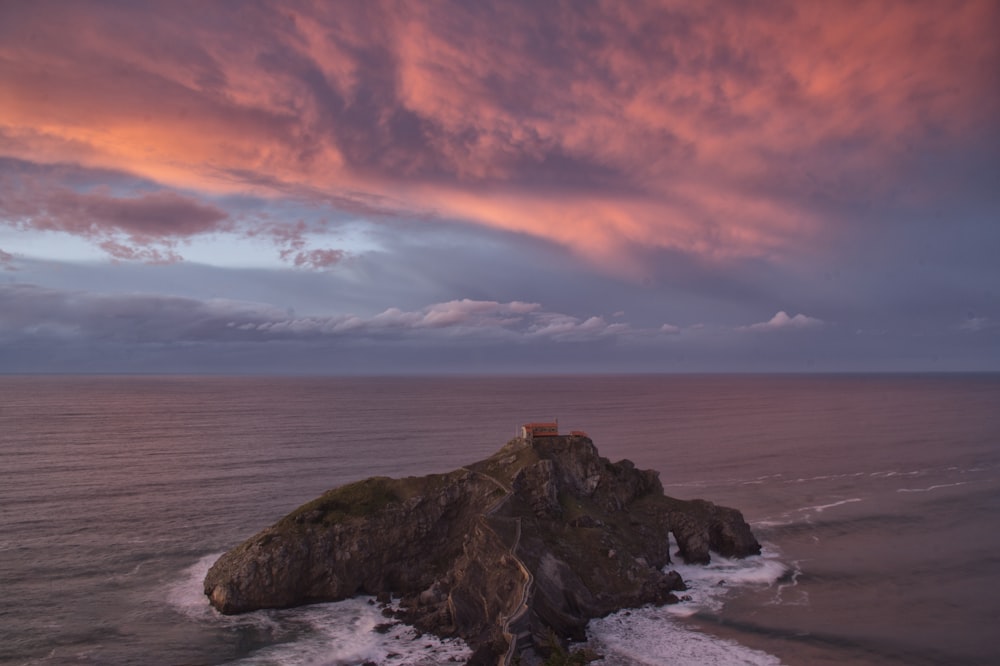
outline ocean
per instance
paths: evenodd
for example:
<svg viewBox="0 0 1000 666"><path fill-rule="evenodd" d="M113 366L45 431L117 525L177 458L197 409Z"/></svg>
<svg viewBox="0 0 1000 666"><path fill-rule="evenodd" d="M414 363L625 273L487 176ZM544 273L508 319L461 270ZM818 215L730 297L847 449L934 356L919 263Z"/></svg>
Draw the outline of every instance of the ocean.
<svg viewBox="0 0 1000 666"><path fill-rule="evenodd" d="M0 376L0 664L409 664L460 663L469 651L460 641L445 641L399 626L381 634L379 608L365 599L224 618L212 610L201 592L201 578L218 555L331 487L374 475L405 476L447 471L488 456L512 437L519 423L558 418L562 428L587 430L603 456L658 470L668 496L706 499L742 510L764 548L763 555L738 562L717 558L707 567L675 566L689 583L691 600L673 606L623 611L590 623L589 642L612 665L998 664L1000 654L1000 375L677 376L342 378L71 376Z"/></svg>

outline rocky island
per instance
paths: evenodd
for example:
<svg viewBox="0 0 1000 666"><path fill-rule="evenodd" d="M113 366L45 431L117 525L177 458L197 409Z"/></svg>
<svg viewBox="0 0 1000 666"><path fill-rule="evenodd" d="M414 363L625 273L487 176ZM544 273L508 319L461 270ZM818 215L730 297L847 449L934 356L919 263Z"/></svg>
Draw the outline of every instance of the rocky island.
<svg viewBox="0 0 1000 666"><path fill-rule="evenodd" d="M673 532L680 556L688 563L708 563L711 550L729 558L759 554L760 547L739 511L702 500L683 501L665 496L656 471L638 469L628 460L613 463L601 456L588 436L569 435L514 438L491 457L446 474L398 479L376 477L330 490L223 555L207 573L203 589L216 610L228 614L338 600L358 595L398 598L399 619L441 637L461 637L473 648L472 664L536 663L553 648L553 641L584 640L587 621L624 608L675 602L685 583L676 572L663 572L670 561L668 534Z"/></svg>

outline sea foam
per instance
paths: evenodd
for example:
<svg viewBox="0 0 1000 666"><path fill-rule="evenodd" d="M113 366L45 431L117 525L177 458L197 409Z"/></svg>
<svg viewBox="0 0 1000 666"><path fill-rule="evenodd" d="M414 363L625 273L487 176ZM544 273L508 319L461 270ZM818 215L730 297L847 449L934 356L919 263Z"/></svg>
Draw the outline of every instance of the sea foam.
<svg viewBox="0 0 1000 666"><path fill-rule="evenodd" d="M607 666L659 666L666 663L676 666L776 666L782 663L777 657L764 652L748 648L732 641L718 638L689 629L661 609L645 609L622 611L591 622L588 628L588 646L604 656L601 664Z"/></svg>
<svg viewBox="0 0 1000 666"><path fill-rule="evenodd" d="M928 492L940 489L960 486L972 483L971 481L964 481L945 484L937 484L922 488L900 488L895 492L902 493L917 493Z"/></svg>
<svg viewBox="0 0 1000 666"><path fill-rule="evenodd" d="M394 621L388 628L384 626L389 620L382 616L379 606L371 603L368 598L354 598L340 602L313 605L283 612L285 619L304 626L306 630L293 641L269 646L233 663L242 665L341 666L369 662L402 666L430 666L449 662L464 663L472 652L461 640L444 640L429 634L422 634L413 628Z"/></svg>
<svg viewBox="0 0 1000 666"><path fill-rule="evenodd" d="M689 599L681 603L664 607L665 612L675 616L690 616L700 612L717 612L722 608L725 596L732 590L741 587L769 587L778 585L781 581L794 581L799 571L780 561L777 554L765 548L762 555L741 559L729 559L713 553L711 562L706 565L687 565L680 562L667 568L676 571L682 576L688 588L683 594Z"/></svg>
<svg viewBox="0 0 1000 666"><path fill-rule="evenodd" d="M222 615L212 608L203 592L203 580L208 570L222 553L204 556L185 569L179 579L166 589L166 600L175 610L193 620L226 627L252 627L273 637L277 642L231 663L240 665L339 666L369 662L402 666L430 666L447 662L463 663L472 652L462 640L445 640L429 634L421 634L417 630L382 615L381 608L371 597L358 597L339 602L316 604L291 609L265 610L232 616Z"/></svg>
<svg viewBox="0 0 1000 666"><path fill-rule="evenodd" d="M725 596L735 589L749 586L775 589L775 603L784 603L781 596L787 588L796 586L799 569L789 567L780 561L776 553L766 548L762 555L740 560L725 558L713 553L711 563L707 565L687 565L679 563L667 568L678 572L688 586L683 602L658 608L650 607L621 611L591 622L588 626L588 646L606 657L601 663L607 666L656 665L664 663L665 655L669 655L669 663L680 666L729 665L773 666L782 663L775 656L693 630L686 625L682 618L700 613L716 613L722 608Z"/></svg>
<svg viewBox="0 0 1000 666"><path fill-rule="evenodd" d="M178 580L166 589L166 600L177 611L191 619L221 626L252 626L273 636L278 641L232 663L241 665L342 666L367 662L405 666L429 666L433 664L464 662L471 652L463 641L440 639L382 617L380 607L365 597L292 609L261 611L235 616L220 615L210 605L202 590L203 577L221 553L204 556L183 571ZM739 560L714 555L708 566L677 564L668 568L678 571L687 583L686 601L663 607L626 610L590 622L588 629L589 646L603 655L605 666L661 664L666 653L677 666L729 665L773 666L781 663L775 656L687 628L681 618L697 613L719 611L728 592L743 586L773 586L778 599L782 589L795 584L796 572L778 560L777 554L766 549L763 555Z"/></svg>

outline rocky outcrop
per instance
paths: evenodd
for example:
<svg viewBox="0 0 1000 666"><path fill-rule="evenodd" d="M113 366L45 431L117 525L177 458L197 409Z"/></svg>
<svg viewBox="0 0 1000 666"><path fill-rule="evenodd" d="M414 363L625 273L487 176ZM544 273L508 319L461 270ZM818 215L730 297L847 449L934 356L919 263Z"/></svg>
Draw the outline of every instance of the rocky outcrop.
<svg viewBox="0 0 1000 666"><path fill-rule="evenodd" d="M528 664L531 654L547 650L553 634L562 639L583 639L587 621L625 607L676 602L674 592L685 588L679 574L663 571L670 562L668 533L672 532L686 562L708 562L712 550L730 558L758 554L761 550L740 512L701 500L683 501L664 496L656 471L639 470L628 460L612 464L584 437L552 437L532 440L514 439L490 458L448 474L406 479L374 478L328 491L222 556L205 576L205 591L214 607L226 614L342 599L361 594L399 598L400 618L430 633L464 638L475 649L471 663L496 664L517 651Z"/></svg>
<svg viewBox="0 0 1000 666"><path fill-rule="evenodd" d="M466 531L500 491L492 482L470 471L463 470L449 474L413 479L374 478L338 488L301 507L221 557L207 574L205 589L213 606L225 614L239 613L262 608L281 608L360 595L399 595L425 589L445 574L462 551Z"/></svg>

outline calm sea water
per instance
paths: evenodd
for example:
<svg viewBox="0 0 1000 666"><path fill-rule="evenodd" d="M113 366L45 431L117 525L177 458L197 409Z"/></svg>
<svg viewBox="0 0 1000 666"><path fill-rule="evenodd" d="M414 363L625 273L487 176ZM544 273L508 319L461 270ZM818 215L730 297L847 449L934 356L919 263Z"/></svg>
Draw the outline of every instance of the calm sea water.
<svg viewBox="0 0 1000 666"><path fill-rule="evenodd" d="M219 554L330 487L376 474L396 476L445 471L487 456L508 440L520 422L558 417L563 427L588 430L603 455L659 470L667 493L682 498L702 497L741 509L766 547L762 558L679 569L691 584L693 601L664 609L619 613L591 624L591 642L614 664L996 664L1000 658L1000 376L736 376L378 379L310 379L161 377L0 377L0 664L351 664L369 659L389 664L436 664L467 655L464 645L417 635L403 626L385 635L372 630L382 619L366 599L228 618L213 613L201 593L201 577Z"/></svg>

